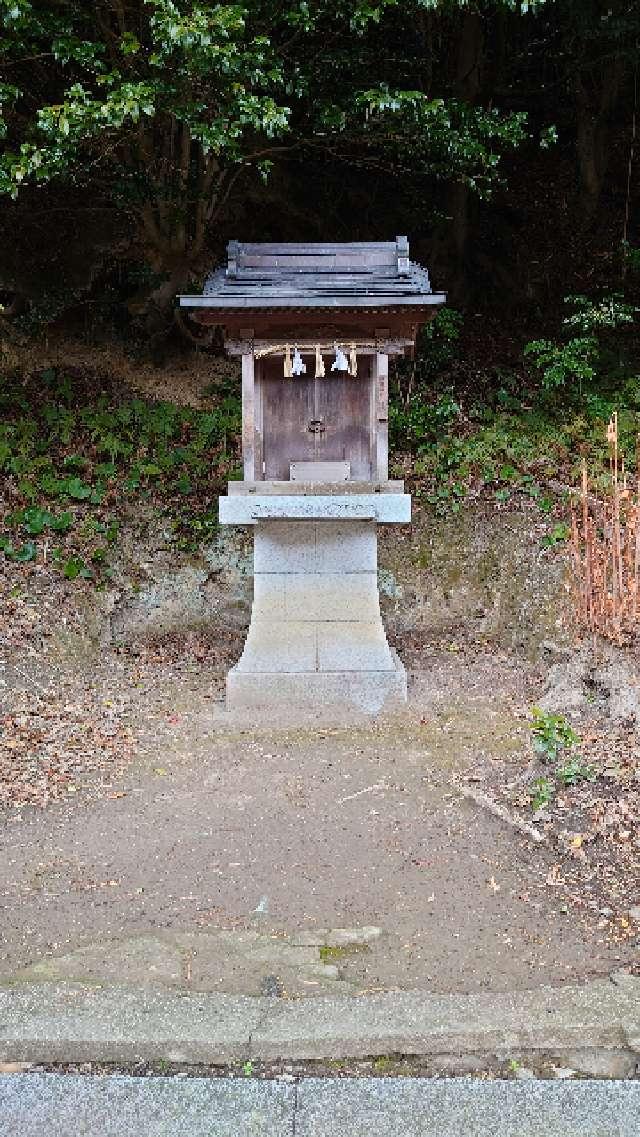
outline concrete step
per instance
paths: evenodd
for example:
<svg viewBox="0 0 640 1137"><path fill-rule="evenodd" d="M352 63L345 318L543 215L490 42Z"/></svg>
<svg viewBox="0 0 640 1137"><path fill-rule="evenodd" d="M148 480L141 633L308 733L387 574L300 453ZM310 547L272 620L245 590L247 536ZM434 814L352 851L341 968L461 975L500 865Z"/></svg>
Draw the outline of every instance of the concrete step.
<svg viewBox="0 0 640 1137"><path fill-rule="evenodd" d="M640 1127L640 1083L630 1081L489 1081L465 1079L426 1080L410 1078L382 1078L304 1079L299 1082L234 1078L185 1078L36 1074L0 1076L0 1137L176 1137L292 1137L426 1137L635 1137Z"/></svg>

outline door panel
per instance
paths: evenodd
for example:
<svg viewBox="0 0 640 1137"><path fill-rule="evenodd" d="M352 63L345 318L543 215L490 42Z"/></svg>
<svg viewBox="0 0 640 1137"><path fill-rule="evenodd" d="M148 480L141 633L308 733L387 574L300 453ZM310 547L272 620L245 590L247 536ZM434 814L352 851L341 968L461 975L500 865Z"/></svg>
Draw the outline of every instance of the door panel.
<svg viewBox="0 0 640 1137"><path fill-rule="evenodd" d="M314 415L314 377L302 377L284 379L282 375L282 360L268 359L262 362L262 417L264 476L267 480L289 480L289 465L291 461L313 461L315 457L315 437L307 428Z"/></svg>
<svg viewBox="0 0 640 1137"><path fill-rule="evenodd" d="M349 461L351 465L351 480L368 480L371 476L371 389L369 360L359 360L359 377L327 372L325 378L314 379L313 375L286 379L282 378L282 360L266 359L261 362L262 435L264 476L267 480L289 480L291 461ZM313 359L306 361L311 371Z"/></svg>
<svg viewBox="0 0 640 1137"><path fill-rule="evenodd" d="M316 418L324 420L325 431L317 437L317 460L348 460L351 464L350 480L368 480L371 476L371 391L368 360L362 358L358 363L358 375L354 378L344 373L332 374L327 370L326 378L317 380L315 408Z"/></svg>

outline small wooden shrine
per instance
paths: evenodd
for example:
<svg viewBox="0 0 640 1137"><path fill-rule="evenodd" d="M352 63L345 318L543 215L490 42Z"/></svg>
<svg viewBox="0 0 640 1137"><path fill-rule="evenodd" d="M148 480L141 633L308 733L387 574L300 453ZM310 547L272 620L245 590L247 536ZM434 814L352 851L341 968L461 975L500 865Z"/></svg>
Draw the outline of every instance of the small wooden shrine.
<svg viewBox="0 0 640 1137"><path fill-rule="evenodd" d="M322 704L347 700L374 712L393 699L406 699L406 676L401 663L388 646L381 621L377 585L377 524L410 521L410 501L402 482L388 480L388 357L413 350L419 326L431 320L446 297L432 291L427 271L409 260L408 239L399 236L395 241L339 244L228 244L228 264L208 277L202 295L180 297L180 303L201 323L223 326L227 352L242 357L243 481L229 483L228 495L220 499L220 522L255 526L253 610L245 650L227 680L228 706L262 706L277 702Z"/></svg>

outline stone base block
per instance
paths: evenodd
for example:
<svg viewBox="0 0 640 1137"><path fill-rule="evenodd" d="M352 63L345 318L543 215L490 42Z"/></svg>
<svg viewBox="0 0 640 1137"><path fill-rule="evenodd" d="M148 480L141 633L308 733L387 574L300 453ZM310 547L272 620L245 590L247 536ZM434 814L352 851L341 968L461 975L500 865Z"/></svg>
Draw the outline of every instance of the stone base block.
<svg viewBox="0 0 640 1137"><path fill-rule="evenodd" d="M381 618L377 582L377 541L375 521L349 520L268 520L256 524L254 554L254 597L250 627L240 660L227 677L227 704L229 708L268 708L274 705L318 709L328 706L350 706L374 714L390 704L406 701L407 693L405 669L388 644Z"/></svg>
<svg viewBox="0 0 640 1137"><path fill-rule="evenodd" d="M228 709L259 710L276 706L284 706L297 709L352 706L367 714L375 714L405 703L407 699L407 680L405 668L393 651L394 669L387 671L328 671L253 673L241 672L236 665L228 674L226 688Z"/></svg>

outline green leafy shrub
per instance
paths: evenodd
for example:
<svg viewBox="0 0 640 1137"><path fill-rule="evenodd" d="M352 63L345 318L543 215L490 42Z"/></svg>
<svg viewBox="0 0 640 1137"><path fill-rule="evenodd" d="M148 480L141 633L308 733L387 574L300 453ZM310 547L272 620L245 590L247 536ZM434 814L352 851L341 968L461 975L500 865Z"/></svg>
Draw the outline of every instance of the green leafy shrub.
<svg viewBox="0 0 640 1137"><path fill-rule="evenodd" d="M27 542L15 547L10 539L10 537L0 537L0 548L4 553L5 557L9 560L20 563L25 563L36 559L37 551L35 543L31 541Z"/></svg>
<svg viewBox="0 0 640 1137"><path fill-rule="evenodd" d="M542 339L529 342L524 349L524 356L532 359L534 366L541 376L543 388L547 391L575 383L581 392L599 373L604 345L601 335L633 322L635 307L616 294L597 301L581 295L565 297L565 303L573 309L563 321L565 328L581 333L573 336L565 343Z"/></svg>
<svg viewBox="0 0 640 1137"><path fill-rule="evenodd" d="M446 392L434 402L425 401L424 396L418 393L414 394L405 406L392 404L389 411L389 421L390 437L393 444L399 448L409 448L419 454L439 437L453 423L460 413L460 406L453 397L451 392Z"/></svg>
<svg viewBox="0 0 640 1137"><path fill-rule="evenodd" d="M534 750L546 761L550 762L555 761L562 752L570 749L580 741L578 736L568 723L563 715L544 712L539 707L534 707L532 711L531 727Z"/></svg>
<svg viewBox="0 0 640 1137"><path fill-rule="evenodd" d="M558 766L556 773L561 782L567 786L576 784L582 781L593 781L596 777L596 773L595 768L591 765L583 763L577 758Z"/></svg>
<svg viewBox="0 0 640 1137"><path fill-rule="evenodd" d="M38 541L56 533L64 542L52 560L67 579L93 579L96 583L109 576L108 553L118 539L118 523L113 514L122 502L139 496L167 516L177 546L195 551L214 531L210 499L236 470L241 424L240 398L227 388L206 412L170 403L92 393L92 385L84 376L60 375L52 369L33 377L0 377L0 404L4 413L0 425L0 469L12 482L12 495L20 504L3 518L5 532L0 549L8 560L37 560L40 551ZM63 510L54 508L57 502L64 503ZM24 544L23 536L35 539Z"/></svg>
<svg viewBox="0 0 640 1137"><path fill-rule="evenodd" d="M548 534L545 535L542 540L542 546L552 548L567 541L570 534L570 529L568 523L561 522L554 525Z"/></svg>
<svg viewBox="0 0 640 1137"><path fill-rule="evenodd" d="M531 805L534 811L536 811L547 806L553 799L555 792L555 787L553 783L549 778L540 776L532 782L530 790L531 798Z"/></svg>
<svg viewBox="0 0 640 1137"><path fill-rule="evenodd" d="M530 341L524 348L525 357L531 357L536 368L541 374L543 386L547 391L564 386L573 380L582 386L595 377L598 346L596 338L591 336L573 338L567 344L560 344L547 340Z"/></svg>
<svg viewBox="0 0 640 1137"><path fill-rule="evenodd" d="M545 763L555 763L554 776L540 776L531 783L530 794L532 809L537 810L549 804L556 791L556 780L566 787L575 785L583 781L594 781L598 775L595 767L583 761L578 754L572 756L571 752L580 742L579 737L562 715L545 713L538 708L533 708L531 726L534 749Z"/></svg>

